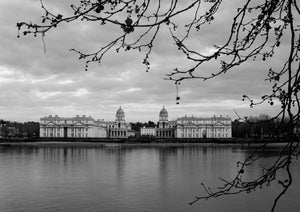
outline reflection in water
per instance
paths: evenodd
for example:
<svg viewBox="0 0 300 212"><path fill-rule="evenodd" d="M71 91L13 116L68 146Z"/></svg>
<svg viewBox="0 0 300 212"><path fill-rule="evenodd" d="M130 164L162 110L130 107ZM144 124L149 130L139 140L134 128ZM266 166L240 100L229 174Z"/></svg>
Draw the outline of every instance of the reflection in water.
<svg viewBox="0 0 300 212"><path fill-rule="evenodd" d="M242 195L202 202L192 207L186 203L192 200L193 196L202 192L201 183L212 186L212 190L219 185L218 176L229 179L235 175L237 171L236 162L245 159L254 148L226 145L202 145L176 147L172 146L142 146L126 145L114 148L106 148L100 145L90 146L29 145L5 147L0 145L0 201L0 211L114 211L179 211L215 211L268 211L279 188L275 183L272 188L267 188L254 194ZM297 164L292 167L295 178L294 186L279 205L278 211L284 210L289 211L298 211L300 207L297 203L297 198L300 194L300 168ZM263 159L247 170L245 177L253 180L260 172L260 164L268 165L274 159L274 155L280 151L281 146L275 146L261 153Z"/></svg>

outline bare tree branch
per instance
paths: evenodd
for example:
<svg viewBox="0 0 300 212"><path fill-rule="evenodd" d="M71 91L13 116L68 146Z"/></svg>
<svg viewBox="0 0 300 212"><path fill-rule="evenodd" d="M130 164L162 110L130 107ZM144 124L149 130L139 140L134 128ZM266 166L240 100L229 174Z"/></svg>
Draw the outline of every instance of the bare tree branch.
<svg viewBox="0 0 300 212"><path fill-rule="evenodd" d="M271 106L276 102L281 103L281 110L273 117L265 121L270 122L280 117L282 123L288 119L288 135L289 141L272 165L268 167L262 166L262 174L254 180L245 181L243 177L247 167L260 160L260 152L267 148L267 143L259 147L248 157L243 161L237 163L238 169L236 176L231 180L219 178L224 185L213 191L203 183L202 186L207 195L197 196L190 204L204 200L226 195L251 192L268 185L274 181L279 170L284 169L289 177L284 181L277 181L283 188L274 201L271 211L275 211L278 202L292 184L292 175L290 169L291 164L298 157L299 135L296 131L300 126L300 102L299 98L300 84L300 60L299 56L300 48L300 12L298 0L267 0L261 1L245 0L242 6L236 9L231 25L228 29L229 35L221 45L213 45L214 52L206 54L201 53L197 48L188 45L191 33L201 32L203 25L213 24L215 17L220 10L220 6L225 3L221 0L195 0L185 1L171 0L167 1L157 0L82 0L76 5L69 5L74 15L66 16L52 12L44 4L43 0L40 0L42 9L45 14L42 18L42 24L36 24L25 22L17 23L18 37L22 34L26 36L30 34L36 36L40 34L43 39L50 30L54 30L59 24L74 22L79 20L104 25L108 24L119 27L119 34L101 47L88 53L75 49L69 50L78 54L80 60L84 60L87 71L90 63L100 63L109 51L138 51L144 54L144 62L147 72L150 68L150 55L161 30L166 28L170 33L170 40L187 59L189 67L183 68L175 67L166 75L165 79L175 82L177 91L176 96L177 104L180 99L178 92L178 87L182 81L193 79L208 80L221 76L241 65L259 60L265 61L274 56L288 36L289 40L289 49L286 60L282 63L280 68L274 69L271 64L266 73L266 80L272 84L270 92L262 96L260 100L256 101L245 93L242 101L249 101L249 106L253 107L260 104L267 103ZM213 70L208 74L202 73L200 67L211 62L220 64L219 70ZM178 21L181 14L189 14L190 19ZM247 117L243 118L235 111L239 121L250 122ZM208 8L204 13L201 8Z"/></svg>

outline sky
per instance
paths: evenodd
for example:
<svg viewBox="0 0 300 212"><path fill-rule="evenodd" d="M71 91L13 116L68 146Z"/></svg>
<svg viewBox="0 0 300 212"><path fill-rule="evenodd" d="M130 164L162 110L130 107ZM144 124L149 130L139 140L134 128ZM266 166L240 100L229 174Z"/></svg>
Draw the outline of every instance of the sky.
<svg viewBox="0 0 300 212"><path fill-rule="evenodd" d="M269 93L272 86L269 82L265 81L270 64L276 68L282 63L285 48L272 58L265 62L257 61L245 64L221 76L204 82L200 80L189 80L182 82L179 88L180 102L176 105L176 88L173 82L164 80L165 75L176 67L187 64L186 57L179 52L171 39L167 28L163 29L159 34L150 57L151 70L147 73L143 64L143 55L136 51L123 51L117 54L114 50L107 54L101 64L91 65L88 71L84 71L84 62L78 59L78 55L68 50L72 48L84 51L94 51L111 38L117 36L121 29L107 26L101 28L98 23L89 23L78 21L68 24L64 24L48 32L45 37L46 49L45 54L41 37L25 36L17 37L16 23L23 21L41 23L41 17L44 13L40 4L40 0L0 0L0 119L23 122L28 121L38 121L42 117L50 115L56 115L64 117L72 117L78 115L92 116L96 119L114 120L117 109L121 106L128 122L145 122L149 120L158 121L159 112L164 105L169 115L169 121L184 116L210 117L214 115L230 116L233 120L237 118L234 109L241 117L248 116L257 116L263 113L273 115L277 112L280 105L276 103L271 107L268 103L253 108L249 108L249 102L242 101L242 97L245 93L255 99L259 99L263 95ZM230 23L239 1L225 1L214 21L199 31L191 33L189 43L198 48L200 52L211 52L213 44L221 44L228 35ZM77 0L62 1L58 0L44 0L45 6L54 13L67 14L71 12L69 5ZM208 72L218 69L219 64L212 63L202 67L199 71ZM179 18L183 21L192 15L188 13Z"/></svg>

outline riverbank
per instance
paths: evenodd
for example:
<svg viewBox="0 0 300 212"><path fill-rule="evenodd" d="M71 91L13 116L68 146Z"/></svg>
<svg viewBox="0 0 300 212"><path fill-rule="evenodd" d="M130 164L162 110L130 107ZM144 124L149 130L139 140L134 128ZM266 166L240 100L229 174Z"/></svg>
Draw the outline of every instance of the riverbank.
<svg viewBox="0 0 300 212"><path fill-rule="evenodd" d="M0 139L0 143L26 143L30 142L31 143L42 142L53 143L53 142L57 143L61 142L70 143L105 143L128 144L158 144L162 143L165 144L169 143L184 144L211 143L218 144L234 144L265 143L284 143L289 142L289 139L281 138L255 139L257 138L150 138L127 138L129 139L123 138L25 138L27 139L21 138L12 138L8 139Z"/></svg>

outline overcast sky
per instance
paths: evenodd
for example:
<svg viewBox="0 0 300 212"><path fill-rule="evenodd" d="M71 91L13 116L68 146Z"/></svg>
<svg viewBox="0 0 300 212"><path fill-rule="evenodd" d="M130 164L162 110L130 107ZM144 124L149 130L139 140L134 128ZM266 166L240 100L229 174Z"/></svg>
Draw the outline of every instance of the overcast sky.
<svg viewBox="0 0 300 212"><path fill-rule="evenodd" d="M164 105L168 111L170 120L186 115L190 115L207 117L215 115L228 115L233 119L237 118L233 110L235 109L241 116L258 115L262 113L273 114L278 108L278 104L272 107L267 104L250 109L249 102L242 102L242 95L247 94L254 98L259 98L270 91L271 84L264 80L270 63L275 67L282 62L280 54L266 63L258 62L249 63L217 78L203 82L199 80L191 80L183 82L179 89L181 99L179 105L176 104L176 88L173 82L164 80L164 76L177 66L186 65L186 57L180 54L170 37L167 28L162 30L150 57L151 69L147 74L142 63L143 55L137 52L130 51L117 54L113 52L107 55L101 64L91 66L87 72L84 71L84 63L78 60L78 56L68 50L72 48L80 50L95 50L108 39L115 36L118 30L108 27L100 28L98 24L89 24L79 21L69 24L64 24L49 32L45 38L47 49L45 54L40 37L29 36L17 38L16 22L29 21L40 23L43 13L39 0L0 0L0 119L19 121L39 121L40 117L52 114L67 117L84 114L99 119L114 120L116 111L120 105L124 109L127 121L131 122L140 121L158 121L158 114ZM200 47L202 52L210 51L212 44L220 44L229 33L228 27L236 10L233 6L235 1L225 1L221 8L221 14L215 17L215 21L190 37L192 44ZM44 0L46 6L55 13L67 14L71 12L68 6L73 1L49 0ZM218 69L219 64L211 64L200 68L203 71L210 71ZM186 14L187 18L192 14Z"/></svg>

